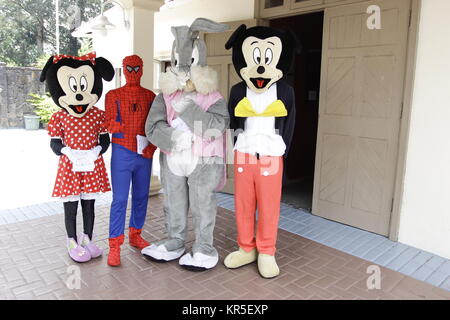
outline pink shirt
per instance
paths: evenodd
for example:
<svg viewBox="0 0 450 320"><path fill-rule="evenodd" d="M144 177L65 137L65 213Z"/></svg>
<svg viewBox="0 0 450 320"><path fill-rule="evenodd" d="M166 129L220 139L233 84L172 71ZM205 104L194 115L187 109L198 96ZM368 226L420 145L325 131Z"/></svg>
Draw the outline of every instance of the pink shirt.
<svg viewBox="0 0 450 320"><path fill-rule="evenodd" d="M196 136L194 139L193 147L194 154L198 156L209 157L216 156L225 158L226 153L225 149L226 145L225 132L222 136L214 138L207 138ZM205 112L209 109L209 107L219 100L223 98L219 92L215 91L205 95L198 92L194 100ZM164 99L166 104L167 116L168 125L171 125L176 116L176 112L172 106L172 102L179 100L182 97L183 91L177 91L169 95L164 95Z"/></svg>

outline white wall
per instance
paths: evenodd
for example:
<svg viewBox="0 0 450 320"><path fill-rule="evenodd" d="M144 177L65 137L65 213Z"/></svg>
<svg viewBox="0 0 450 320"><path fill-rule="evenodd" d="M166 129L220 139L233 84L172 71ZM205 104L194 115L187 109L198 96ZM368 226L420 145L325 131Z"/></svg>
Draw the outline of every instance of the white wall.
<svg viewBox="0 0 450 320"><path fill-rule="evenodd" d="M116 67L121 67L123 58L128 55L132 54L133 50L133 38L131 29L126 29L123 22L123 14L121 8L116 6L104 12L106 17L116 26L114 30L109 30L106 37L98 34L94 32L94 48L98 56L102 56L106 58ZM126 17L130 22L133 18L130 10L126 10ZM93 21L91 24L95 24Z"/></svg>
<svg viewBox="0 0 450 320"><path fill-rule="evenodd" d="M144 73L141 82L143 86L153 90L154 86L153 76L154 74L154 35L155 30L154 21L155 12L142 8L136 7L132 9L132 14L131 25L134 25L133 32L133 53L138 55L144 60Z"/></svg>
<svg viewBox="0 0 450 320"><path fill-rule="evenodd" d="M105 12L109 20L116 25L115 29L108 32L106 37L95 35L94 40L94 48L99 56L104 56L116 67L121 67L122 59L126 56L134 53L139 54L144 58L145 72L143 80L143 85L151 89L155 89L156 79L159 65L153 61L154 57L169 56L172 47L173 37L170 27L180 25L190 25L198 17L205 17L220 22L252 19L254 15L254 0L194 0L171 9L163 8L151 18L151 11L139 9L127 9L126 13L132 27L127 31L123 25L122 9L115 7ZM114 82L106 84L105 92L114 87ZM154 46L152 47L152 29L154 36ZM154 52L153 56L144 52ZM100 107L103 102L103 98L99 103ZM152 69L148 68L152 64Z"/></svg>
<svg viewBox="0 0 450 320"><path fill-rule="evenodd" d="M174 38L170 30L171 26L184 25L190 25L196 18L201 17L207 18L219 22L224 22L251 19L254 17L254 0L192 0L192 1L177 7L170 9L163 9L155 14L155 57L165 56L169 56Z"/></svg>
<svg viewBox="0 0 450 320"><path fill-rule="evenodd" d="M450 0L427 0L422 2L422 7L420 19L418 48L410 131L408 147L405 183L400 220L399 241L434 253L450 259L450 82L450 43L448 35L450 28Z"/></svg>
<svg viewBox="0 0 450 320"><path fill-rule="evenodd" d="M118 7L114 7L104 13L116 27L115 29L108 31L107 36L102 36L94 32L93 43L93 47L99 57L103 57L109 60L113 64L114 68L120 68L122 65L122 61L124 57L133 54L133 39L131 30L126 29L123 23L123 15L122 10ZM104 93L99 101L96 105L101 108L104 108L104 95L110 90L115 88L115 79L110 82L104 82ZM129 20L131 19L128 9L126 18ZM90 25L95 25L95 20L90 23Z"/></svg>

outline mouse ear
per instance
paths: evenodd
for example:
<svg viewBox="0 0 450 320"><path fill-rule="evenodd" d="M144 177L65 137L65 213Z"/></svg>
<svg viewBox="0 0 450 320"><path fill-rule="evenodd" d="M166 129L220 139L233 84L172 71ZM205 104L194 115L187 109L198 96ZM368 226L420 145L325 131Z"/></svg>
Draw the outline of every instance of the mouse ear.
<svg viewBox="0 0 450 320"><path fill-rule="evenodd" d="M237 40L245 31L247 29L245 24L241 24L233 33L230 37L228 41L226 42L225 47L228 50L233 47Z"/></svg>
<svg viewBox="0 0 450 320"><path fill-rule="evenodd" d="M102 78L107 81L111 81L114 77L115 72L113 67L111 63L106 59L102 57L98 57L100 58L96 58L95 70L99 73Z"/></svg>
<svg viewBox="0 0 450 320"><path fill-rule="evenodd" d="M54 56L50 56L42 71L41 70L40 79L39 77L40 82L44 82L46 79L47 72L51 65L53 65L53 62Z"/></svg>

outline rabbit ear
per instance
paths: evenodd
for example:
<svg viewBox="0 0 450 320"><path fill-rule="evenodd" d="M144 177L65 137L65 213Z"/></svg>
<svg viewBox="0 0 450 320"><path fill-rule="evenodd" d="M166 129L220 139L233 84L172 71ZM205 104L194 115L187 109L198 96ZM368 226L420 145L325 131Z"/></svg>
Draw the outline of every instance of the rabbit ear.
<svg viewBox="0 0 450 320"><path fill-rule="evenodd" d="M229 29L229 26L225 24L218 23L214 21L204 18L197 18L192 24L190 27L190 30L192 34L192 38L196 38L201 31L206 32L221 32L225 31Z"/></svg>
<svg viewBox="0 0 450 320"><path fill-rule="evenodd" d="M177 37L177 33L178 35L177 31L177 27L171 27L171 31L173 35L175 38L176 40Z"/></svg>
<svg viewBox="0 0 450 320"><path fill-rule="evenodd" d="M177 27L172 27L171 30L174 36L176 45L177 46L177 50L181 49L182 45L185 40L189 38L189 28L186 26L175 26Z"/></svg>
<svg viewBox="0 0 450 320"><path fill-rule="evenodd" d="M226 42L225 47L228 50L233 47L237 40L243 32L247 29L245 24L241 24L233 33L230 37L228 41Z"/></svg>

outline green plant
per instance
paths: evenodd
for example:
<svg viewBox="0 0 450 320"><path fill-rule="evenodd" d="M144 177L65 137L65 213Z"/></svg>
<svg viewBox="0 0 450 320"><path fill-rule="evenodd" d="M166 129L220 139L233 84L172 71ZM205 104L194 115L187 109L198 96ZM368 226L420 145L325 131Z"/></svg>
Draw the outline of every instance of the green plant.
<svg viewBox="0 0 450 320"><path fill-rule="evenodd" d="M80 43L80 48L78 51L78 55L81 56L85 54L89 53L93 51L93 42L91 38L81 38Z"/></svg>
<svg viewBox="0 0 450 320"><path fill-rule="evenodd" d="M40 56L36 59L36 60L33 66L39 69L43 69L48 60L50 56L51 55L44 54Z"/></svg>
<svg viewBox="0 0 450 320"><path fill-rule="evenodd" d="M48 93L43 95L30 93L31 98L26 101L32 104L35 108L35 114L39 116L41 123L46 124L50 121L51 116L56 112L60 110L60 109L53 101L51 97Z"/></svg>

